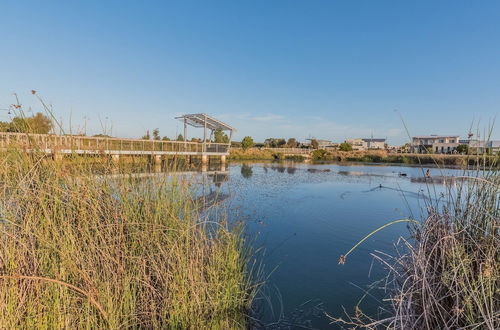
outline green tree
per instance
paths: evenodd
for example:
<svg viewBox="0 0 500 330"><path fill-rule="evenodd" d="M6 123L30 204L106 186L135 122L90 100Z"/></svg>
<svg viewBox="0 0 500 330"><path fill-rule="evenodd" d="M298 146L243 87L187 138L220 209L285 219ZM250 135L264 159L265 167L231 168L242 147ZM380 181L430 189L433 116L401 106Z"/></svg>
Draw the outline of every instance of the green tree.
<svg viewBox="0 0 500 330"><path fill-rule="evenodd" d="M352 145L346 142L344 142L339 145L339 150L342 151L351 151L353 150Z"/></svg>
<svg viewBox="0 0 500 330"><path fill-rule="evenodd" d="M465 144L462 144L457 146L456 151L461 154L467 154L469 149L469 146Z"/></svg>
<svg viewBox="0 0 500 330"><path fill-rule="evenodd" d="M241 147L245 150L254 146L254 142L251 136L245 136L242 141L241 143Z"/></svg>
<svg viewBox="0 0 500 330"><path fill-rule="evenodd" d="M53 126L52 122L49 117L46 116L39 112L37 112L34 116L30 117L14 117L10 123L4 122L0 122L0 131L12 132L29 133L48 134L52 130Z"/></svg>
<svg viewBox="0 0 500 330"><path fill-rule="evenodd" d="M184 141L184 138L182 134L179 134L176 140L179 141Z"/></svg>
<svg viewBox="0 0 500 330"><path fill-rule="evenodd" d="M162 141L170 141L170 138L166 136L165 135L162 139Z"/></svg>
<svg viewBox="0 0 500 330"><path fill-rule="evenodd" d="M264 142L264 146L268 148L272 148L276 147L275 143L275 139L273 138L267 138Z"/></svg>
<svg viewBox="0 0 500 330"><path fill-rule="evenodd" d="M157 128L156 127L153 131L153 139L155 140L159 140L161 139L159 129Z"/></svg>
<svg viewBox="0 0 500 330"><path fill-rule="evenodd" d="M286 145L286 140L282 138L269 138L264 141L264 146L269 148L273 148L282 147L285 145Z"/></svg>
<svg viewBox="0 0 500 330"><path fill-rule="evenodd" d="M46 116L39 112L38 112L32 117L27 118L29 128L30 132L34 133L43 134L47 134L52 130L53 126L52 122L49 117Z"/></svg>
<svg viewBox="0 0 500 330"><path fill-rule="evenodd" d="M214 142L217 143L229 143L229 138L222 130L218 129L214 131Z"/></svg>
<svg viewBox="0 0 500 330"><path fill-rule="evenodd" d="M291 148L295 148L298 147L298 143L296 139L294 138L289 138L287 142L287 147Z"/></svg>

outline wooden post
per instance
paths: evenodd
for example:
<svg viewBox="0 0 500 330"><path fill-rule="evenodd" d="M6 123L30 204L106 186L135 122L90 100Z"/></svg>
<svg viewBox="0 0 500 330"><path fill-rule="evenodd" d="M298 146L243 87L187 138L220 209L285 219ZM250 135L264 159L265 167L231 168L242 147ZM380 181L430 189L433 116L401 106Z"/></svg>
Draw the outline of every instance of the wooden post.
<svg viewBox="0 0 500 330"><path fill-rule="evenodd" d="M206 152L206 138L207 138L206 134L207 124L206 115L204 115L204 131L203 148L203 152Z"/></svg>
<svg viewBox="0 0 500 330"><path fill-rule="evenodd" d="M183 151L187 151L187 142L186 144L187 140L187 120L188 119L184 118L184 142L185 140L184 147L185 150Z"/></svg>
<svg viewBox="0 0 500 330"><path fill-rule="evenodd" d="M160 165L161 167L162 157L161 155L155 155L153 156L154 158L154 162L155 166L156 166Z"/></svg>
<svg viewBox="0 0 500 330"><path fill-rule="evenodd" d="M62 161L64 156L62 153L54 151L53 153L53 157L55 161Z"/></svg>

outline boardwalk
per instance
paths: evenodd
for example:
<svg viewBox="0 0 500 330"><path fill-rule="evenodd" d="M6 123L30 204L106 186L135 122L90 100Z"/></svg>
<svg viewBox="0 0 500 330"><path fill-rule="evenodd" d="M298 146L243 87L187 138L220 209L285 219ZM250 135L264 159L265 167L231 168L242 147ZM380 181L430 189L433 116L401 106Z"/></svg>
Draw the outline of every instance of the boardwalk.
<svg viewBox="0 0 500 330"><path fill-rule="evenodd" d="M27 152L41 152L54 155L74 154L89 155L106 155L115 156L114 160L121 155L148 155L152 156L173 155L184 155L201 156L202 160L209 156L220 156L225 158L229 153L229 144L225 143L174 141L164 141L131 139L104 137L95 137L64 135L35 134L15 133L8 133L0 132L0 150L4 151L11 147L19 148Z"/></svg>
<svg viewBox="0 0 500 330"><path fill-rule="evenodd" d="M27 152L40 152L53 155L59 158L66 154L93 155L110 155L116 162L121 155L136 155L153 156L156 163L161 161L161 157L182 155L187 156L201 156L201 163L208 163L208 156L219 156L222 163L229 154L231 137L235 129L221 121L206 114L199 114L188 114L175 118L182 121L184 125L184 139L187 139L187 126L203 129L203 142L173 141L116 138L112 137L93 137L74 135L37 134L0 132L0 150L4 151L11 147L18 148ZM216 143L210 142L216 131L229 131L229 136L226 143Z"/></svg>

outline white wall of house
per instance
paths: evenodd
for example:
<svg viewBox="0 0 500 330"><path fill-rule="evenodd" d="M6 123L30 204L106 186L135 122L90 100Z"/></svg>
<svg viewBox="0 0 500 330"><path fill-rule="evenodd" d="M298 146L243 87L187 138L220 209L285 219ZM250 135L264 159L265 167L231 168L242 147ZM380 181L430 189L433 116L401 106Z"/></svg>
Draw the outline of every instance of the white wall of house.
<svg viewBox="0 0 500 330"><path fill-rule="evenodd" d="M386 143L385 139L377 139L374 141L371 139L366 139L359 138L355 139L349 139L345 141L350 144L353 148L353 150L359 150L378 149L385 149L386 145Z"/></svg>
<svg viewBox="0 0 500 330"><path fill-rule="evenodd" d="M385 149L385 145L386 145L385 141L373 141L367 142L369 141L364 141L363 144L364 145L366 149Z"/></svg>
<svg viewBox="0 0 500 330"><path fill-rule="evenodd" d="M433 153L454 153L459 144L459 136L421 136L417 137L413 137L411 146L413 152L420 153L425 152L423 148L432 150Z"/></svg>

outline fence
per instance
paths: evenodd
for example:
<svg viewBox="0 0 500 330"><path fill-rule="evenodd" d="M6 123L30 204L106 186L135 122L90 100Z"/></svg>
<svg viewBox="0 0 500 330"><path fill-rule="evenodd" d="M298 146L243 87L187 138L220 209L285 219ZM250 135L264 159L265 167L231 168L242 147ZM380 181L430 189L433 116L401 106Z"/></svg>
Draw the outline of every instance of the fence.
<svg viewBox="0 0 500 330"><path fill-rule="evenodd" d="M67 135L33 134L19 133L10 133L0 132L0 149L5 149L9 147L15 147L27 150L39 150L47 152L63 151L68 152L83 153L96 152L117 153L126 154L127 152L134 153L172 153L199 154L208 153L227 154L229 151L229 144L215 143L209 142L205 143L201 142L175 141L151 140L127 139L107 137L94 137Z"/></svg>

